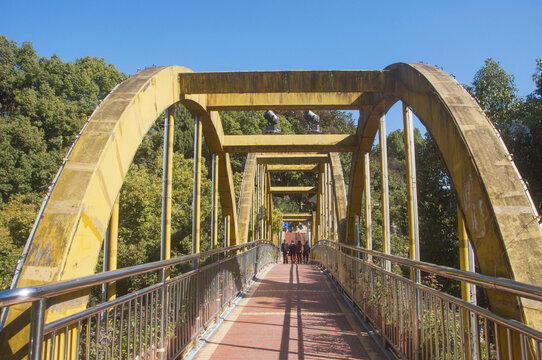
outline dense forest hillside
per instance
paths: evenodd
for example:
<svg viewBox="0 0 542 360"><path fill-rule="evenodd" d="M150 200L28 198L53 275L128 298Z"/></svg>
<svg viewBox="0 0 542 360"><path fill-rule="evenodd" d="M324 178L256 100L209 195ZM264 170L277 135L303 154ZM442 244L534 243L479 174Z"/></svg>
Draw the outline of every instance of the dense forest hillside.
<svg viewBox="0 0 542 360"><path fill-rule="evenodd" d="M73 62L64 62L55 55L50 58L39 57L29 41L20 46L0 34L0 290L9 287L14 269L46 192L64 157L79 131L97 105L126 75L100 57L84 57ZM478 101L501 134L528 184L537 208L542 208L542 170L538 165L542 160L542 60L538 60L534 80L538 90L525 98L518 97L512 76L506 74L497 61L489 59L474 77L472 85L465 86ZM163 139L163 119L159 118L141 144L121 191L118 266L122 267L159 259ZM419 200L421 255L424 261L459 267L455 193L430 135L416 129L415 137ZM175 125L172 226L172 256L185 254L191 251L191 233L194 118L184 107L178 105L175 112ZM403 137L401 130L388 134L389 173L392 240L392 253L407 256L408 237L406 209L406 182ZM220 113L226 134L260 134L266 122L261 111ZM351 113L336 111L319 111L323 133L354 133L357 125ZM379 177L378 150L376 146L371 153L372 193L375 249L381 249L379 194ZM280 131L285 134L305 133L305 124L300 111L278 111ZM206 160L202 175L202 221L209 224L211 191L209 153L205 145L202 152ZM314 206L306 196L274 196L274 208L289 212L310 210ZM315 180L313 174L292 173L285 175L273 175L273 185L312 184ZM246 155L232 154L232 163L236 193L240 189ZM209 226L202 226L202 251L209 248L210 239ZM341 159L347 181L350 168L350 154L342 154ZM145 279L136 279L127 288L139 287Z"/></svg>

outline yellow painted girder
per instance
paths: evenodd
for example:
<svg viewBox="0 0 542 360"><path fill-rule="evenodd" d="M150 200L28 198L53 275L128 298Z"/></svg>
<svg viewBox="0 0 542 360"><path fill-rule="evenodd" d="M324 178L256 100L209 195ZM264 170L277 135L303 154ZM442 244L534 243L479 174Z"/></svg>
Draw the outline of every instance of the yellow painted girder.
<svg viewBox="0 0 542 360"><path fill-rule="evenodd" d="M333 178L333 195L335 198L335 209L338 228L339 242L346 242L346 230L347 222L346 224L347 212L347 201L342 166L338 153L330 153L329 155L331 162L331 175ZM355 246L355 243L351 244Z"/></svg>
<svg viewBox="0 0 542 360"><path fill-rule="evenodd" d="M319 110L347 110L370 109L372 106L362 94L361 92L300 92L296 93L288 92L282 92L280 93L230 93L208 94L207 107L211 110L223 111L242 110L265 110L269 109L280 110L302 110L306 109Z"/></svg>
<svg viewBox="0 0 542 360"><path fill-rule="evenodd" d="M312 213L283 213L283 221L299 222L312 221L313 215Z"/></svg>
<svg viewBox="0 0 542 360"><path fill-rule="evenodd" d="M257 157L258 164L278 164L282 165L291 164L318 164L322 163L329 162L329 156L326 154L317 154L311 153L299 154L295 154L291 155L287 153L278 155L276 154L262 154Z"/></svg>
<svg viewBox="0 0 542 360"><path fill-rule="evenodd" d="M295 187L283 186L274 186L270 187L270 193L273 194L316 194L318 189L316 186L299 186Z"/></svg>
<svg viewBox="0 0 542 360"><path fill-rule="evenodd" d="M261 153L282 151L285 152L293 151L312 152L352 152L357 150L358 141L356 135L332 134L321 134L317 135L309 134L303 135L225 135L223 145L224 151L229 153L240 152L261 152Z"/></svg>
<svg viewBox="0 0 542 360"><path fill-rule="evenodd" d="M307 164L295 165L288 164L284 165L267 165L267 171L272 172L298 171L314 172L318 172L320 168L319 164L315 165Z"/></svg>
<svg viewBox="0 0 542 360"><path fill-rule="evenodd" d="M248 242L248 236L252 207L252 198L255 186L255 178L257 166L256 160L257 156L255 153L250 153L247 157L239 202L238 231L239 231L238 236L239 240L238 243L243 243Z"/></svg>
<svg viewBox="0 0 542 360"><path fill-rule="evenodd" d="M345 92L383 92L392 91L395 87L395 79L392 73L388 71L361 70L337 71L263 71L241 72L223 72L191 73L179 75L180 87L183 94L215 94L268 93L303 93L334 92L338 93Z"/></svg>

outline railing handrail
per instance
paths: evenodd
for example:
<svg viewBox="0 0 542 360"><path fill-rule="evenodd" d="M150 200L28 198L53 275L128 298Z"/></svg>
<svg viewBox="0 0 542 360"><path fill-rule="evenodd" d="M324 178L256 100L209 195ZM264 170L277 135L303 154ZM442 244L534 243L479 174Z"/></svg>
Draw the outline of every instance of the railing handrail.
<svg viewBox="0 0 542 360"><path fill-rule="evenodd" d="M533 300L542 301L542 287L510 279L493 277L449 267L425 262L408 259L394 255L386 254L373 250L366 249L339 243L329 240L320 240L313 246L317 246L321 243L327 243L347 249L391 261L423 271L446 277L455 280L471 283L485 288L507 292L520 297L528 298Z"/></svg>
<svg viewBox="0 0 542 360"><path fill-rule="evenodd" d="M90 275L85 277L33 287L24 287L7 290L0 292L0 307L4 307L39 300L43 298L48 298L107 283L150 272L175 266L202 258L222 253L245 248L250 248L256 245L274 244L267 240L257 240L259 241L249 242L224 248L219 248L197 254L187 255L171 259L152 262Z"/></svg>

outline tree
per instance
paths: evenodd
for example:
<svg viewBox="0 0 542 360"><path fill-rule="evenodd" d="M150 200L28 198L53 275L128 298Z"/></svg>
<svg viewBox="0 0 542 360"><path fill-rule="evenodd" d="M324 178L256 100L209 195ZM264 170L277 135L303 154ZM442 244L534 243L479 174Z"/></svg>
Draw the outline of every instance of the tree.
<svg viewBox="0 0 542 360"><path fill-rule="evenodd" d="M118 71L113 64L106 64L104 59L89 57L78 59L74 62L62 62L58 56L54 55L50 58L38 57L30 42L25 42L20 46L0 34L0 134L0 222L2 249L0 257L2 268L2 286L9 286L17 259L28 236L44 194L51 182L75 137L100 100L104 98L116 84L122 81L126 76Z"/></svg>
<svg viewBox="0 0 542 360"><path fill-rule="evenodd" d="M501 68L500 63L490 58L486 59L483 67L475 74L471 88L467 88L476 99L481 107L494 124L509 123L515 112L521 104L521 99L517 97L514 76L508 74Z"/></svg>
<svg viewBox="0 0 542 360"><path fill-rule="evenodd" d="M528 187L538 211L542 212L542 173L539 167L531 165L540 163L542 159L542 127L541 123L542 113L542 59L538 59L535 73L532 78L538 88L524 100L517 96L513 76L508 74L501 68L499 63L491 59L487 59L484 66L476 73L472 86L467 88L475 98L499 132L510 153Z"/></svg>

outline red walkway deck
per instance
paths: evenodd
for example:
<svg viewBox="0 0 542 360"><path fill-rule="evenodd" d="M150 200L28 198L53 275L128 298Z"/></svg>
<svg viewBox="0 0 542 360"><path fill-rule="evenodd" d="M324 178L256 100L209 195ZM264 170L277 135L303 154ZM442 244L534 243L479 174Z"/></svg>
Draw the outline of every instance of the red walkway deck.
<svg viewBox="0 0 542 360"><path fill-rule="evenodd" d="M312 265L292 265L283 264L275 266L265 273L253 286L245 298L240 301L238 305L199 353L197 359L380 359L384 358L372 341L369 335L363 332L349 308L330 285L328 278Z"/></svg>

